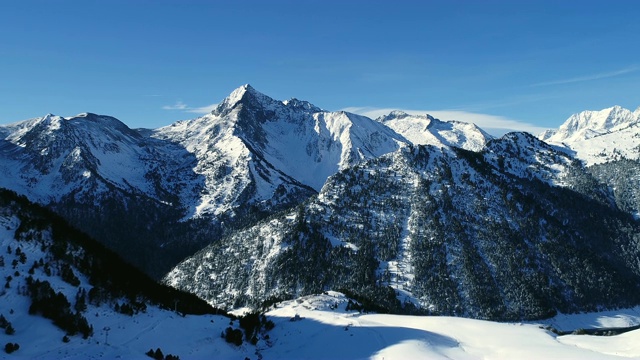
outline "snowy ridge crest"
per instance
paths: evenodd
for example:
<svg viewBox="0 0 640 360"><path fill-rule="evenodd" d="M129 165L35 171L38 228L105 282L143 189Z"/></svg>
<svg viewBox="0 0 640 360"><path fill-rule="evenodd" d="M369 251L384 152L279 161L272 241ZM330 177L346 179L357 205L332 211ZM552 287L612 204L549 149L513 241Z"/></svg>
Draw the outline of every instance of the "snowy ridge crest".
<svg viewBox="0 0 640 360"><path fill-rule="evenodd" d="M487 141L494 138L473 124L456 121L441 121L428 114L424 115L411 115L401 111L396 110L387 115L381 116L375 120L381 122L403 136L415 145L431 145L439 147L447 146L452 147L457 147L473 151L479 151L483 149Z"/></svg>
<svg viewBox="0 0 640 360"><path fill-rule="evenodd" d="M539 135L540 139L550 143L564 146L574 151L577 157L588 165L603 163L624 159L640 159L640 149L637 145L640 138L640 112L637 108L634 112L618 106L596 111L585 111L571 116L556 130L549 130Z"/></svg>
<svg viewBox="0 0 640 360"><path fill-rule="evenodd" d="M573 115L567 119L553 135L546 137L542 134L542 140L559 143L565 142L570 143L580 140L584 140L601 135L621 130L625 128L633 125L640 121L639 117L640 113L634 112L616 105L610 108L597 111L584 111Z"/></svg>

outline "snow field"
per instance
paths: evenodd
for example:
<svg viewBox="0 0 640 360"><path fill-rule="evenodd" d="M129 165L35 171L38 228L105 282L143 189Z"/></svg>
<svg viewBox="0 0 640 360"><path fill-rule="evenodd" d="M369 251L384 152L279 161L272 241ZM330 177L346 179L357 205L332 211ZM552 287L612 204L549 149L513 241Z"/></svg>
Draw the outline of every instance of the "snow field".
<svg viewBox="0 0 640 360"><path fill-rule="evenodd" d="M617 336L603 337L580 335L557 336L541 328L541 324L503 323L452 317L429 317L371 314L362 315L345 309L347 300L342 294L329 292L324 295L311 296L287 302L266 314L274 319L276 327L271 334L273 347L261 351L265 358L350 359L488 359L539 359L543 358L564 359L613 359L623 357L640 358L640 331L634 331ZM640 323L638 308L597 314L561 315L549 321L566 326L587 325L621 324L620 319L636 324ZM300 321L289 321L297 315ZM337 304L337 309L330 309Z"/></svg>

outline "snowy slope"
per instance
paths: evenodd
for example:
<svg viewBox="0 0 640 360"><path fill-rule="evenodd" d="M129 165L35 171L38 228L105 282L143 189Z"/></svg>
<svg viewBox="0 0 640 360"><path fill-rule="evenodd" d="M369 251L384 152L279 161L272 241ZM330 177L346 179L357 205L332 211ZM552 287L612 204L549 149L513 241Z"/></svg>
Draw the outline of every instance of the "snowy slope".
<svg viewBox="0 0 640 360"><path fill-rule="evenodd" d="M220 335L229 325L229 318L217 315L194 315L183 317L174 312L150 306L146 312L133 317L115 312L107 305L99 307L89 305L87 312L91 314L90 321L95 330L94 335L86 340L79 336L71 337L69 344L62 341L66 333L52 324L51 320L27 314L29 305L24 296L6 294L0 297L3 302L3 314L15 327L16 333L10 336L0 333L0 343L4 346L7 342L18 343L21 349L9 355L0 350L0 359L113 359L117 358L136 359L150 359L145 353L151 349L161 349L165 355L171 354L179 356L181 359L220 358L234 359L254 356L255 348L246 344L239 348L227 343ZM59 290L66 284L61 282L51 284ZM13 308L14 314L8 313Z"/></svg>
<svg viewBox="0 0 640 360"><path fill-rule="evenodd" d="M52 222L58 221L2 192L0 202L0 276L3 282L0 291L0 315L8 321L16 333L10 334L0 327L0 359L44 359L149 358L144 354L151 349L161 348L165 355L171 354L180 356L184 359L217 356L228 358L242 358L255 354L255 347L248 345L238 347L229 344L219 335L229 326L230 318L222 315L190 315L182 316L164 306L160 306L153 302L145 303L144 310L129 315L116 311L116 304L148 301L142 287L149 286L139 282L137 275L129 273L128 281L135 282L141 292L132 298L110 293L122 285L114 284L104 286L99 279L109 278L111 274L87 274L82 271L88 267L84 260L91 259L91 267L109 259L97 257L83 257L89 249L77 245L77 234L62 233L60 227L52 227ZM47 282L57 294L55 302L61 304L59 300L62 296L69 301L73 311L85 317L94 333L85 338L80 334L69 334L37 311L32 311L33 298L29 283L35 281ZM63 268L75 262L70 268L77 283L65 278ZM4 348L7 343L16 343L20 346L18 350L10 354L5 353ZM87 308L78 310L77 304L81 296ZM95 297L102 300L92 301L92 291L97 289ZM174 306L188 305L178 301ZM68 334L68 343L62 340ZM64 240L69 236L69 244Z"/></svg>
<svg viewBox="0 0 640 360"><path fill-rule="evenodd" d="M600 111L586 111L573 115L568 119L556 130L549 130L538 136L542 140L554 144L565 146L575 152L575 156L583 161L588 165L598 164L625 158L634 160L640 158L640 111L633 112L617 105Z"/></svg>
<svg viewBox="0 0 640 360"><path fill-rule="evenodd" d="M521 178L536 179L554 186L571 186L568 179L575 168L572 152L563 147L546 144L528 133L520 132L513 132L504 135L502 138L489 141L486 146L485 157L490 163L501 171Z"/></svg>
<svg viewBox="0 0 640 360"><path fill-rule="evenodd" d="M578 139L571 142L564 142L565 145L575 152L577 158L581 159L588 165L604 163L623 159L640 160L640 122L635 122L624 128L606 133L586 139Z"/></svg>
<svg viewBox="0 0 640 360"><path fill-rule="evenodd" d="M638 218L640 213L640 190L638 183L640 176L640 107L633 112L615 105L614 107L598 111L586 111L573 115L558 130L549 130L538 137L544 141L564 149L575 158L580 160L585 164L598 180L607 185L614 195L617 206Z"/></svg>
<svg viewBox="0 0 640 360"><path fill-rule="evenodd" d="M455 121L441 121L429 115L410 115L401 111L394 111L389 114L375 119L384 124L403 136L414 144L419 145L431 145L439 147L446 146L452 146L474 151L479 151L483 149L487 141L494 138L473 124Z"/></svg>

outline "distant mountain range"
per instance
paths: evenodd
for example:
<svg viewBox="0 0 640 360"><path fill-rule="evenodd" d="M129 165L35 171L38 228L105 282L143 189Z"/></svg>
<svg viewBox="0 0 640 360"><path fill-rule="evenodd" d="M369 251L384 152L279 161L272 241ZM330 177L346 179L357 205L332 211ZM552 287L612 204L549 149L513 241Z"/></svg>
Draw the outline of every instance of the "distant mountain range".
<svg viewBox="0 0 640 360"><path fill-rule="evenodd" d="M131 129L113 117L87 113L68 118L50 115L0 127L0 187L8 188L46 206L150 274L221 307L258 306L266 302L330 290L341 290L388 311L458 315L494 319L541 318L555 313L640 304L639 224L634 218L640 208L639 114L619 107L574 115L558 129L535 137L525 133L510 133L497 140L472 124L393 112L376 120L345 112L328 112L302 100L277 101L245 85L231 92L210 114L157 129Z"/></svg>

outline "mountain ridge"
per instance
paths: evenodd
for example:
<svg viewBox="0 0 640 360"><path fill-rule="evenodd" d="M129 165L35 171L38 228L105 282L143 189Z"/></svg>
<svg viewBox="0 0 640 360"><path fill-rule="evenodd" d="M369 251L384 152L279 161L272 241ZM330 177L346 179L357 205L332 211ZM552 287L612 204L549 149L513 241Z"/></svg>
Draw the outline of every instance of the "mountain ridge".
<svg viewBox="0 0 640 360"><path fill-rule="evenodd" d="M0 169L5 175L0 184L27 195L50 208L159 279L180 262L166 281L222 306L257 305L274 297L289 297L332 289L347 291L395 312L435 313L497 319L538 318L557 312L629 305L637 300L627 289L636 289L638 271L632 261L637 240L628 232L638 227L631 215L638 213L640 196L632 180L640 167L607 155L602 169L581 162L581 148L561 143L545 143L526 133L513 132L496 140L474 125L453 121L441 121L427 115L413 116L396 111L376 120L343 111L328 112L297 98L279 102L246 84L236 89L208 114L157 129L131 129L115 118L87 113L68 118L50 115L0 127ZM617 151L633 153L633 127L612 115L629 112L612 108L607 115L578 118L565 128L584 135L588 122L613 131L584 139L609 143L621 133L630 136ZM201 265L199 279L189 272ZM611 178L610 174L625 174L625 179ZM289 276L273 270L287 268Z"/></svg>
<svg viewBox="0 0 640 360"><path fill-rule="evenodd" d="M411 115L399 110L395 110L386 115L380 116L376 120L388 126L405 137L412 143L416 145L423 145L446 146L458 147L474 151L480 151L489 140L494 138L474 124L451 120L449 121L441 121L428 114L424 115Z"/></svg>
<svg viewBox="0 0 640 360"><path fill-rule="evenodd" d="M598 111L587 110L573 115L566 120L554 134L542 139L557 143L566 142L574 142L578 140L585 140L593 137L623 129L640 121L638 110L633 112L618 105Z"/></svg>

